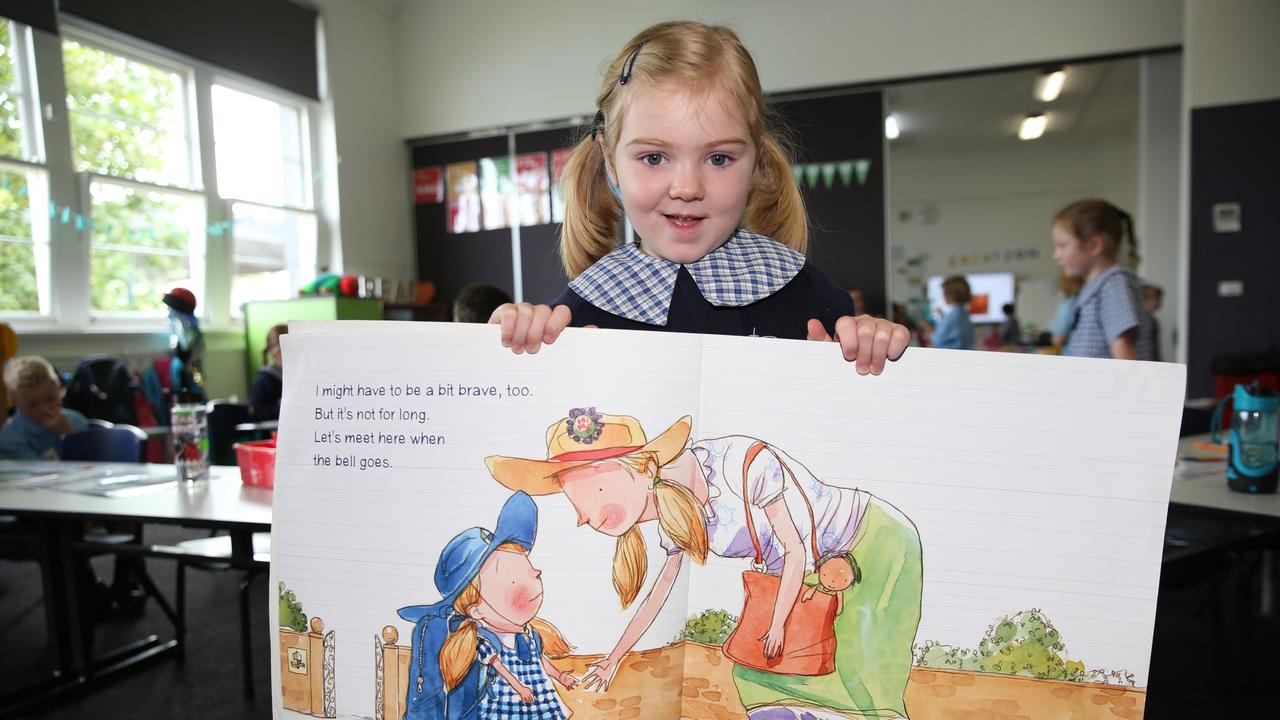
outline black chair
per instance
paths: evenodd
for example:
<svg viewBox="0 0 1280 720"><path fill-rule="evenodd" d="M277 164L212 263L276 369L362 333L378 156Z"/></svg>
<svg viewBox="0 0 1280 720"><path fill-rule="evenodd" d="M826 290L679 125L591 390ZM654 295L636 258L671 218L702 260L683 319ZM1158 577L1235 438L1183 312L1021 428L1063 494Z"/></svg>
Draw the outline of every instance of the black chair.
<svg viewBox="0 0 1280 720"><path fill-rule="evenodd" d="M110 427L95 426L83 431L67 435L62 438L59 456L62 460L77 461L112 462L143 462L147 437L141 429L131 425L118 424Z"/></svg>
<svg viewBox="0 0 1280 720"><path fill-rule="evenodd" d="M175 602L177 616L175 626L179 639L179 647L185 649L186 619L185 596L186 568L213 571L231 570L236 568L226 562L232 555L232 541L230 536L221 535L182 541L174 545L152 545L152 553L179 555L176 576ZM254 698L252 659L250 588L253 579L263 572L258 567L245 570L239 584L242 678L243 693L246 698ZM269 532L260 532L252 535L253 559L257 562L270 563L271 536Z"/></svg>
<svg viewBox="0 0 1280 720"><path fill-rule="evenodd" d="M140 545L143 541L143 528L142 523L108 524L88 528L84 539L97 546L90 554L115 553L115 566L111 592L114 604L126 612L140 612L148 596L155 598L167 615L176 617L147 572L142 558L123 551L127 546ZM60 458L65 461L138 463L145 461L146 433L136 426L121 424L110 425L99 420L84 431L67 435L61 439ZM94 578L86 563L84 575L86 582Z"/></svg>
<svg viewBox="0 0 1280 720"><path fill-rule="evenodd" d="M214 400L206 403L206 415L209 437L209 455L211 464L220 465L237 465L235 454L233 447L234 443L240 440L241 436L235 429L238 424L252 422L251 410L248 405L222 400Z"/></svg>

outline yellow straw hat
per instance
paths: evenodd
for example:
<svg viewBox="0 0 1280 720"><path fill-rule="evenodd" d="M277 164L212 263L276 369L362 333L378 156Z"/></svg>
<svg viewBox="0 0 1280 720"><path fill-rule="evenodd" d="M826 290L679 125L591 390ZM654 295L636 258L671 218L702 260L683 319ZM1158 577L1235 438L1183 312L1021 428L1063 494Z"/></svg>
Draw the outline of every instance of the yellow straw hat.
<svg viewBox="0 0 1280 720"><path fill-rule="evenodd" d="M652 440L648 440L639 422L633 417L602 414L592 407L574 409L551 425L546 432L547 456L546 460L496 456L486 457L486 464L493 478L509 489L523 491L531 495L546 495L561 492L562 488L555 475L575 467L644 451L656 452L660 467L678 456L684 449L691 431L692 417L684 416Z"/></svg>

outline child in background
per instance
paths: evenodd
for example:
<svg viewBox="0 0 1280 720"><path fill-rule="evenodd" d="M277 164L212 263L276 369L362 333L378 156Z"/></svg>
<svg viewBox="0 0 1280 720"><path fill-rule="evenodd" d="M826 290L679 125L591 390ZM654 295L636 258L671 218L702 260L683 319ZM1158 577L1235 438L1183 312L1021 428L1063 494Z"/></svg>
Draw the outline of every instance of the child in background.
<svg viewBox="0 0 1280 720"><path fill-rule="evenodd" d="M942 283L943 298L950 308L938 322L933 332L932 341L933 346L939 348L972 350L974 346L974 331L966 306L971 299L971 289L966 279L961 275L947 277Z"/></svg>
<svg viewBox="0 0 1280 720"><path fill-rule="evenodd" d="M55 371L48 361L38 356L20 356L12 359L5 366L3 375L4 383L12 399L16 412L0 431L0 459L34 459L57 460L59 441L63 436L88 429L87 419L77 411L62 408L63 389Z"/></svg>
<svg viewBox="0 0 1280 720"><path fill-rule="evenodd" d="M1016 306L1011 303L1007 303L1002 306L1002 311L1005 315L1006 319L1002 325L1000 333L1002 345L1018 345L1022 344L1022 339L1021 326L1016 314Z"/></svg>
<svg viewBox="0 0 1280 720"><path fill-rule="evenodd" d="M486 323L496 309L504 304L511 303L512 299L508 293L497 286L479 283L474 283L466 286L460 291L453 305L453 322Z"/></svg>
<svg viewBox="0 0 1280 720"><path fill-rule="evenodd" d="M1139 359L1155 361L1162 361L1159 323L1155 316L1156 312L1162 307L1163 291L1161 287L1151 284L1144 284L1142 288L1142 301L1144 314L1139 326Z"/></svg>
<svg viewBox="0 0 1280 720"><path fill-rule="evenodd" d="M283 384L283 364L280 337L288 332L288 326L284 324L277 324L268 331L266 342L262 355L263 365L255 376L250 393L250 405L253 416L258 420L278 420L280 412Z"/></svg>
<svg viewBox="0 0 1280 720"><path fill-rule="evenodd" d="M1075 317L1079 293L1083 284L1083 279L1069 275L1064 271L1060 271L1057 284L1063 295L1063 300L1059 303L1049 327L1052 345L1060 353L1065 344Z"/></svg>
<svg viewBox="0 0 1280 720"><path fill-rule="evenodd" d="M1083 279L1084 283L1078 298L1078 305L1063 354L1080 357L1139 359L1137 344L1137 329L1143 314L1140 300L1139 281L1133 273L1117 264L1117 256L1126 237L1131 245L1131 257L1137 253L1131 216L1127 213L1102 199L1085 199L1068 205L1055 215L1052 230L1055 262L1070 276Z"/></svg>
<svg viewBox="0 0 1280 720"><path fill-rule="evenodd" d="M501 324L502 344L516 352L533 352L556 339L568 325L839 341L846 360L856 361L857 373L881 373L886 359L898 359L910 341L906 327L863 315L856 317L851 297L805 257L809 232L805 210L772 110L765 104L754 61L737 36L726 27L685 21L654 24L627 43L606 69L592 132L575 147L564 172L566 212L561 241L561 258L571 283L551 305L505 304L489 320ZM618 248L626 216L639 239Z"/></svg>

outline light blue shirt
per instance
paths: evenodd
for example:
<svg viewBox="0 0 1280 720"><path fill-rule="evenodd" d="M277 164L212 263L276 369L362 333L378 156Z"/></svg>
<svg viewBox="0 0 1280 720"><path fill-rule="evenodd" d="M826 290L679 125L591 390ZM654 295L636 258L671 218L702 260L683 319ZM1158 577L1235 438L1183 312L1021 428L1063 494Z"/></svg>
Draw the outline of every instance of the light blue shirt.
<svg viewBox="0 0 1280 720"><path fill-rule="evenodd" d="M19 460L57 460L60 435L32 420L21 412L15 412L0 430L0 459ZM68 418L73 432L85 431L88 426L85 416L75 410L64 408L63 413Z"/></svg>
<svg viewBox="0 0 1280 720"><path fill-rule="evenodd" d="M1061 301L1049 326L1050 335L1065 337L1069 335L1072 325L1075 319L1074 315L1078 304L1078 295L1073 295L1065 298Z"/></svg>
<svg viewBox="0 0 1280 720"><path fill-rule="evenodd" d="M969 315L962 305L956 305L938 322L933 333L933 346L939 348L972 350L974 346L974 331Z"/></svg>

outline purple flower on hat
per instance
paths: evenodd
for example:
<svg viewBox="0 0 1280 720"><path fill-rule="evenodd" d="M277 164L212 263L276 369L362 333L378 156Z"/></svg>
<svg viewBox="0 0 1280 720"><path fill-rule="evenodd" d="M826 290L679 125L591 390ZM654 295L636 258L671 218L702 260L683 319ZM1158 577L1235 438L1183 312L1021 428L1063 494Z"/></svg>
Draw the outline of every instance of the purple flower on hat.
<svg viewBox="0 0 1280 720"><path fill-rule="evenodd" d="M601 435L603 428L602 416L597 412L595 406L586 408L574 408L570 410L566 422L566 427L569 438L578 443L588 445L592 444Z"/></svg>

